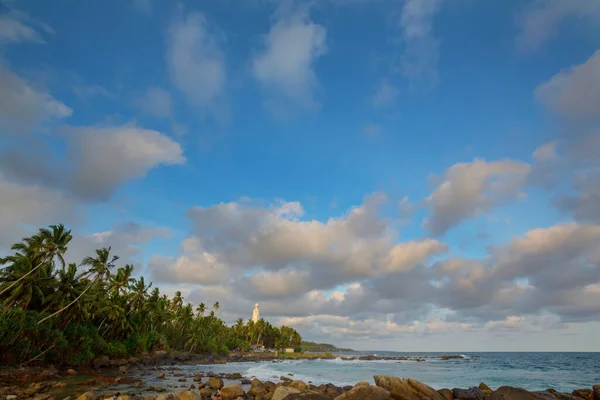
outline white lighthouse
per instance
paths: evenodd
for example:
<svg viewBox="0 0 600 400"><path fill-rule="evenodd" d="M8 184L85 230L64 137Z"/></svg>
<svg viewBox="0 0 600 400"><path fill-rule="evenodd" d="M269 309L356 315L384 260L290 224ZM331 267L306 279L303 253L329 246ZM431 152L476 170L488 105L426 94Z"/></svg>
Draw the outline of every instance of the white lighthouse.
<svg viewBox="0 0 600 400"><path fill-rule="evenodd" d="M256 303L253 310L252 321L255 323L257 323L260 318L259 305Z"/></svg>

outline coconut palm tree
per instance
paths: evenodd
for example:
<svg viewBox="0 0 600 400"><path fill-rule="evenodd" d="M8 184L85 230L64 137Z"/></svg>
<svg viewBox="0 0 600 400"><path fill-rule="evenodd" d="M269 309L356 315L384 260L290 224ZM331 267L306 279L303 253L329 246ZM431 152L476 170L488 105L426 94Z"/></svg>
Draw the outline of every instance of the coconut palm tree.
<svg viewBox="0 0 600 400"><path fill-rule="evenodd" d="M95 275L94 279L90 281L88 285L78 297L64 307L52 314L44 318L37 323L39 324L52 317L55 316L64 311L79 300L92 286L103 280L108 280L110 277L110 270L114 267L114 263L120 258L117 256L110 257L110 253L111 247L96 250L96 258L87 257L82 261L82 265L91 267L81 276L84 277Z"/></svg>

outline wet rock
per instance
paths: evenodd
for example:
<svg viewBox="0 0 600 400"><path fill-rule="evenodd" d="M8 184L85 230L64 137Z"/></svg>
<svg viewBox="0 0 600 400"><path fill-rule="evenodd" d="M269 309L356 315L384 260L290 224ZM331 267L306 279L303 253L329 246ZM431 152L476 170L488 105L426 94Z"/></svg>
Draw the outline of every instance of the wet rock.
<svg viewBox="0 0 600 400"><path fill-rule="evenodd" d="M345 386L342 388L344 392L347 392L353 389L353 386L349 385Z"/></svg>
<svg viewBox="0 0 600 400"><path fill-rule="evenodd" d="M460 355L446 355L439 358L442 360L460 359L464 359L464 356Z"/></svg>
<svg viewBox="0 0 600 400"><path fill-rule="evenodd" d="M274 392L271 400L281 400L285 399L288 395L291 395L301 393L298 389L285 386L279 386Z"/></svg>
<svg viewBox="0 0 600 400"><path fill-rule="evenodd" d="M154 391L159 392L159 393L164 391L165 389L161 387L156 387L155 386Z"/></svg>
<svg viewBox="0 0 600 400"><path fill-rule="evenodd" d="M240 385L231 385L229 386L224 386L221 390L222 399L225 400L234 400L244 395L244 391Z"/></svg>
<svg viewBox="0 0 600 400"><path fill-rule="evenodd" d="M600 385L594 385L592 389L593 391L593 399L596 400L600 400Z"/></svg>
<svg viewBox="0 0 600 400"><path fill-rule="evenodd" d="M187 391L183 391L178 394L178 399L181 400L198 400L199 396L194 393L195 392Z"/></svg>
<svg viewBox="0 0 600 400"><path fill-rule="evenodd" d="M139 388L143 385L142 384L141 382L137 382L135 385L135 388Z"/></svg>
<svg viewBox="0 0 600 400"><path fill-rule="evenodd" d="M208 381L208 386L213 389L217 390L222 388L224 384L222 379L214 377L210 377Z"/></svg>
<svg viewBox="0 0 600 400"><path fill-rule="evenodd" d="M180 378L179 377L178 382L186 382L186 378Z"/></svg>
<svg viewBox="0 0 600 400"><path fill-rule="evenodd" d="M361 382L350 390L336 397L335 400L386 400L390 399L390 392L380 387L371 385L366 382Z"/></svg>
<svg viewBox="0 0 600 400"><path fill-rule="evenodd" d="M61 389L66 387L67 385L67 383L65 382L60 382L58 383L57 383L52 387L56 389Z"/></svg>
<svg viewBox="0 0 600 400"><path fill-rule="evenodd" d="M156 378L160 379L164 379L165 377L165 373L160 373L156 375Z"/></svg>
<svg viewBox="0 0 600 400"><path fill-rule="evenodd" d="M193 381L196 382L201 382L202 378L201 375L196 375L193 377Z"/></svg>
<svg viewBox="0 0 600 400"><path fill-rule="evenodd" d="M251 384L252 381L248 379L242 379L241 382L241 384Z"/></svg>
<svg viewBox="0 0 600 400"><path fill-rule="evenodd" d="M128 368L126 365L121 365L123 366L119 366L119 372L123 373L127 372Z"/></svg>
<svg viewBox="0 0 600 400"><path fill-rule="evenodd" d="M401 379L396 377L392 377L380 375L376 375L374 378L376 385L389 391L392 398L398 400L414 400L418 399L425 400L447 400L443 396L434 389L425 384L410 378L406 379Z"/></svg>
<svg viewBox="0 0 600 400"><path fill-rule="evenodd" d="M241 374L239 373L234 373L232 374L228 374L226 375L226 379L233 380L238 380L243 378Z"/></svg>
<svg viewBox="0 0 600 400"><path fill-rule="evenodd" d="M577 389L572 392L572 395L579 398L586 400L593 400L593 391L589 389Z"/></svg>
<svg viewBox="0 0 600 400"><path fill-rule="evenodd" d="M77 375L77 371L76 371L73 369L68 369L66 372L67 376L68 375L74 376Z"/></svg>
<svg viewBox="0 0 600 400"><path fill-rule="evenodd" d="M444 388L437 391L447 400L453 400L454 396L452 391L446 388Z"/></svg>
<svg viewBox="0 0 600 400"><path fill-rule="evenodd" d="M285 376L280 376L280 381L285 382L292 382L292 379Z"/></svg>
<svg viewBox="0 0 600 400"><path fill-rule="evenodd" d="M207 388L204 388L200 390L200 394L202 398L210 398L212 394L212 392L211 390Z"/></svg>
<svg viewBox="0 0 600 400"><path fill-rule="evenodd" d="M452 392L455 399L464 400L481 400L485 397L485 393L481 389L477 387L473 387L468 389L453 388Z"/></svg>

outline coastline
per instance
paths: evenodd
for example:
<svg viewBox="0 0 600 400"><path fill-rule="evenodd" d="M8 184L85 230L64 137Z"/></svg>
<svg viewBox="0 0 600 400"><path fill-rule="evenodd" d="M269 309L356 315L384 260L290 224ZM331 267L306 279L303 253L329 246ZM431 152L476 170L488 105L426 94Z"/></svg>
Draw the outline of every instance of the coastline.
<svg viewBox="0 0 600 400"><path fill-rule="evenodd" d="M209 398L220 387L237 395L231 399L265 400L302 399L324 400L328 399L347 400L369 399L432 400L600 400L600 385L577 389L567 393L561 393L553 389L532 391L504 386L491 389L484 383L466 388L444 388L437 390L414 379L402 379L391 376L378 375L368 382L359 382L343 386L330 383L315 384L311 381L297 379L291 373L260 382L253 376L246 376L238 372L226 372L198 371L207 365L218 366L228 363L256 363L260 365L285 362L290 358L275 356L271 353L235 353L225 357L159 351L137 358L111 360L102 356L89 366L73 369L68 367L40 366L0 370L0 400L16 400L27 398L38 400L69 399L85 400L104 399L120 391L123 399L132 400L196 399ZM296 355L295 360L329 360L333 357L338 364L355 361L422 362L435 358L440 362L456 362L465 356L459 355L420 357L381 357L375 356L341 357L331 354L305 353Z"/></svg>

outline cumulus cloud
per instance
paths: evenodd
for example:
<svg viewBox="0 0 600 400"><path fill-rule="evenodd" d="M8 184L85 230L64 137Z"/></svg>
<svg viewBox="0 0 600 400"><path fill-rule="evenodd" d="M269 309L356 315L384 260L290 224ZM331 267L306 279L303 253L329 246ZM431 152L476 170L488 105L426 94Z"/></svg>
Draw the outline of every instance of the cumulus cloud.
<svg viewBox="0 0 600 400"><path fill-rule="evenodd" d="M219 46L219 37L204 15L197 12L191 12L176 20L171 24L168 34L167 62L171 73L171 77L175 85L188 99L192 104L204 111L216 112L215 108L222 99L226 81L225 58Z"/></svg>
<svg viewBox="0 0 600 400"><path fill-rule="evenodd" d="M524 163L508 160L489 162L482 159L476 159L472 162L458 163L448 168L442 177L441 182L431 194L426 198L425 203L431 210L431 216L424 221L424 227L435 235L441 235L465 219L473 218L498 206L515 199L522 195L521 190L526 183L526 179L530 171L530 166Z"/></svg>
<svg viewBox="0 0 600 400"><path fill-rule="evenodd" d="M312 22L306 10L292 12L280 12L277 20L270 30L264 42L264 48L254 57L252 65L254 76L272 98L265 103L272 111L282 112L273 108L281 101L285 101L287 104L307 109L315 109L320 105L315 98L315 91L318 87L318 80L313 66L319 58L327 52L326 37L326 30L323 26Z"/></svg>
<svg viewBox="0 0 600 400"><path fill-rule="evenodd" d="M159 87L151 86L144 91L144 92L134 96L134 103L138 109L147 114L160 118L167 118L171 116L172 112L172 101L169 92Z"/></svg>
<svg viewBox="0 0 600 400"><path fill-rule="evenodd" d="M5 175L0 172L0 222L0 248L6 249L12 244L19 241L27 235L35 231L41 226L57 223L57 221L72 222L78 218L79 210L77 202L57 191L33 184L23 184L9 180Z"/></svg>
<svg viewBox="0 0 600 400"><path fill-rule="evenodd" d="M402 31L401 38L404 48L400 61L399 72L408 80L413 90L426 91L436 86L438 81L438 72L437 67L439 55L438 50L439 44L433 33L433 21L442 4L442 0L405 0L400 17L399 25Z"/></svg>
<svg viewBox="0 0 600 400"><path fill-rule="evenodd" d="M157 131L145 129L133 125L94 127L69 127L62 130L68 144L68 159L75 169L69 183L69 187L81 197L90 200L103 200L109 197L112 192L125 181L143 177L153 168L159 165L183 164L186 160L179 144L167 136Z"/></svg>
<svg viewBox="0 0 600 400"><path fill-rule="evenodd" d="M68 117L72 114L72 109L53 97L46 91L40 88L34 86L17 75L8 69L5 65L0 62L0 134L7 135L20 135L29 133L42 124L54 120L59 120Z"/></svg>
<svg viewBox="0 0 600 400"><path fill-rule="evenodd" d="M595 22L600 21L600 4L595 0L571 0L567 1L559 0L536 0L522 12L517 21L520 32L517 38L517 43L520 48L524 50L533 50L538 48L544 44L548 39L556 34L560 24L569 19Z"/></svg>
<svg viewBox="0 0 600 400"><path fill-rule="evenodd" d="M600 120L600 49L583 63L562 71L555 75L549 80L536 88L535 93L537 100L560 115L574 122L585 123L594 122ZM596 3L600 11L600 4Z"/></svg>
<svg viewBox="0 0 600 400"><path fill-rule="evenodd" d="M117 223L112 229L87 235L75 233L70 245L67 254L67 261L79 264L85 257L94 255L96 249L107 247L111 247L111 255L120 256L119 265L132 264L137 267L141 267L140 260L136 257L139 255L141 246L156 238L165 238L169 237L173 234L168 228L160 227L147 227L133 221Z"/></svg>
<svg viewBox="0 0 600 400"><path fill-rule="evenodd" d="M562 210L572 216L575 220L582 221L588 221L600 223L600 167L582 169L577 172L574 181L575 194L563 194L558 196L555 200L556 205Z"/></svg>

